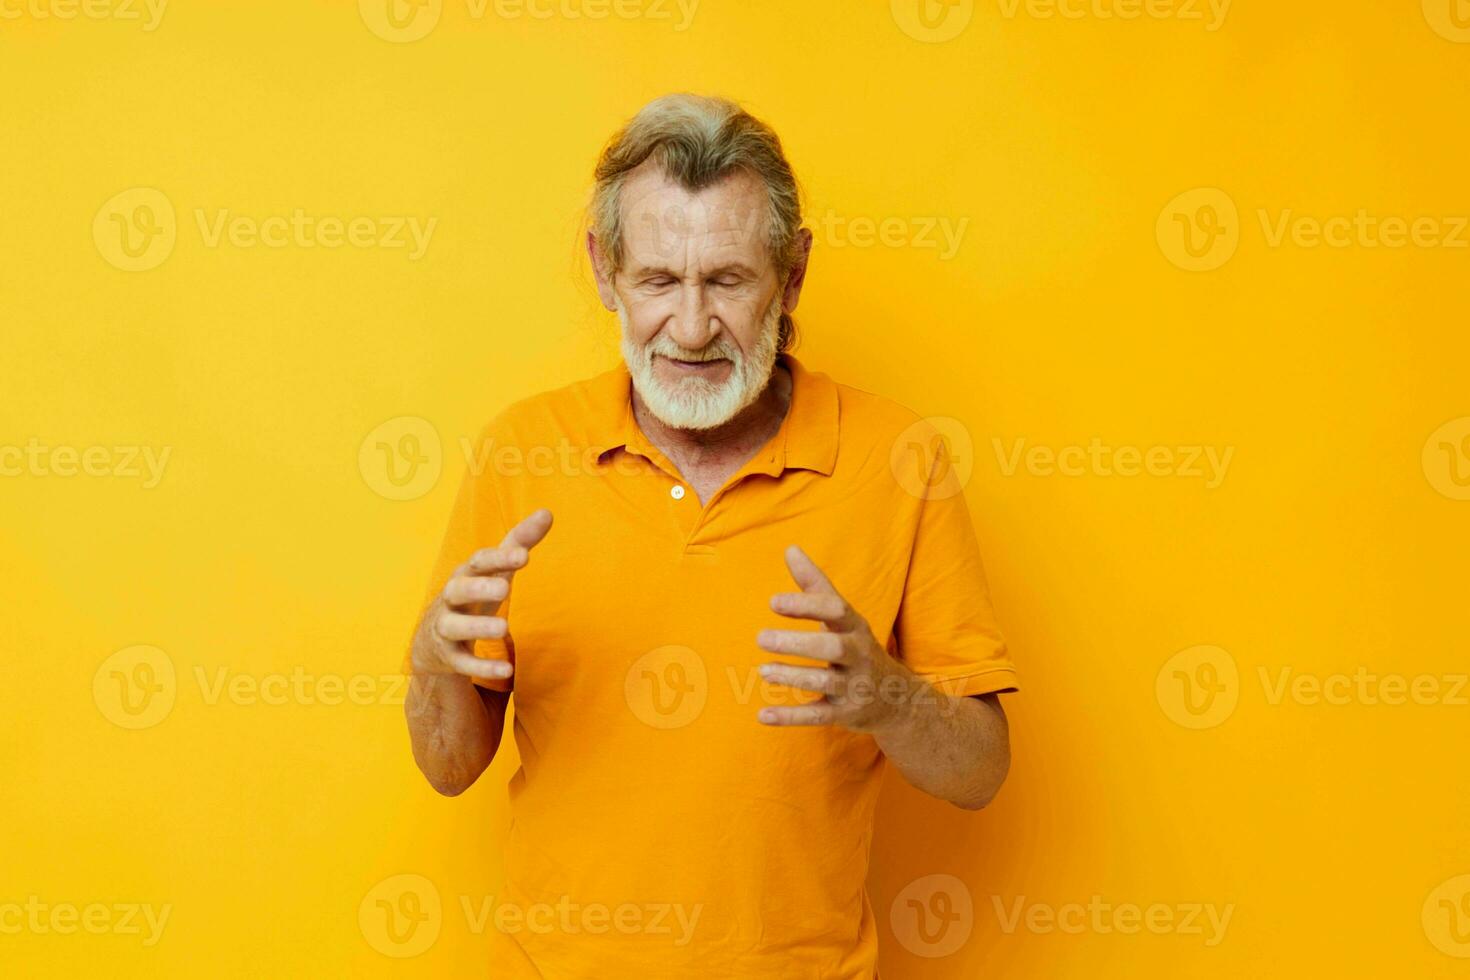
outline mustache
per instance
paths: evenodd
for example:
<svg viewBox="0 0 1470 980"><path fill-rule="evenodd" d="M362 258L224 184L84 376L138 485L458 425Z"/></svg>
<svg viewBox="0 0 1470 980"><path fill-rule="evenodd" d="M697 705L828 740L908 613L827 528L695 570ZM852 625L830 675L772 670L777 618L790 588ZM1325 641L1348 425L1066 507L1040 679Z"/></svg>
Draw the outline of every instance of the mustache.
<svg viewBox="0 0 1470 980"><path fill-rule="evenodd" d="M672 342L656 341L645 348L645 353L650 363L655 356L661 355L674 359L692 362L702 362L723 359L734 361L738 359L737 353L729 344L720 342L697 351L687 350Z"/></svg>

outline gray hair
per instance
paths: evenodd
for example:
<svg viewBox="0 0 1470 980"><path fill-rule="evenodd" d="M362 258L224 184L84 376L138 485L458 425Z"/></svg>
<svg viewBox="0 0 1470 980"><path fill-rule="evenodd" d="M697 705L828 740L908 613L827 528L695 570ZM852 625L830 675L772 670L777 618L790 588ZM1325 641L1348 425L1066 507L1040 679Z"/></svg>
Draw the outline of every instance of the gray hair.
<svg viewBox="0 0 1470 980"><path fill-rule="evenodd" d="M597 162L588 222L605 260L609 277L621 269L624 257L621 192L628 174L652 156L665 175L687 190L698 191L737 171L745 170L760 180L767 192L767 247L783 284L800 257L801 202L798 184L775 131L730 100L677 92L649 102L608 141ZM787 313L781 312L778 351L788 350L795 340L795 324Z"/></svg>

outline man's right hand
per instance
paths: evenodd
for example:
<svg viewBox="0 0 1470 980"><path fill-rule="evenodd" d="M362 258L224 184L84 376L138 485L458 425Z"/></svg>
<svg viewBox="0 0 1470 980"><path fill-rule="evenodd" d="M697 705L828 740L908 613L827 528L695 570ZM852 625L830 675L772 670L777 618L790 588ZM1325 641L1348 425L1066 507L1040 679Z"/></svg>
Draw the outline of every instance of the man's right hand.
<svg viewBox="0 0 1470 980"><path fill-rule="evenodd" d="M441 593L424 616L412 650L412 670L418 674L459 674L473 678L502 679L510 677L514 669L508 661L476 657L472 651L475 639L500 639L508 634L507 620L497 615L506 598L515 572L528 563L530 550L544 538L553 523L550 511L540 508L509 531L498 547L478 550L455 571Z"/></svg>

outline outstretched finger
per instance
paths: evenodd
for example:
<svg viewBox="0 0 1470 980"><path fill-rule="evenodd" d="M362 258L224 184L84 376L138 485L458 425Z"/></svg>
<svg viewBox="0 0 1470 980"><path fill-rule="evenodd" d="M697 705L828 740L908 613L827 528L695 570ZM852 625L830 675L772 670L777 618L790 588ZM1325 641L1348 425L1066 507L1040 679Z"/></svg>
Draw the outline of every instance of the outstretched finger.
<svg viewBox="0 0 1470 980"><path fill-rule="evenodd" d="M502 546L519 547L529 550L542 541L551 528L553 521L552 513L548 509L542 508L530 514L508 532L502 542Z"/></svg>
<svg viewBox="0 0 1470 980"><path fill-rule="evenodd" d="M790 545L785 552L785 560L793 578L803 591L800 595L780 594L772 598L772 610L784 615L821 620L827 628L837 632L856 631L863 621L816 563L798 545Z"/></svg>
<svg viewBox="0 0 1470 980"><path fill-rule="evenodd" d="M552 518L550 511L543 508L525 518L508 532L497 547L480 549L473 554L465 567L466 574L474 575L504 575L508 577L528 562L530 549L543 540L551 526Z"/></svg>
<svg viewBox="0 0 1470 980"><path fill-rule="evenodd" d="M784 555L787 566L793 578L804 592L823 592L838 594L836 589L826 575L806 553L798 546L793 544L786 549Z"/></svg>

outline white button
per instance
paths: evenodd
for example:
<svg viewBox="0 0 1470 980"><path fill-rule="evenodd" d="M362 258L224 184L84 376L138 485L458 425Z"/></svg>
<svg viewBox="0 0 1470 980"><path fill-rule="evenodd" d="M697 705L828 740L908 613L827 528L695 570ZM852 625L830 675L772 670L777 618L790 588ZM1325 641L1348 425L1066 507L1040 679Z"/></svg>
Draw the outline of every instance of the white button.
<svg viewBox="0 0 1470 980"><path fill-rule="evenodd" d="M673 499L677 500L682 499L685 495L685 488L681 485L674 485L670 492Z"/></svg>

